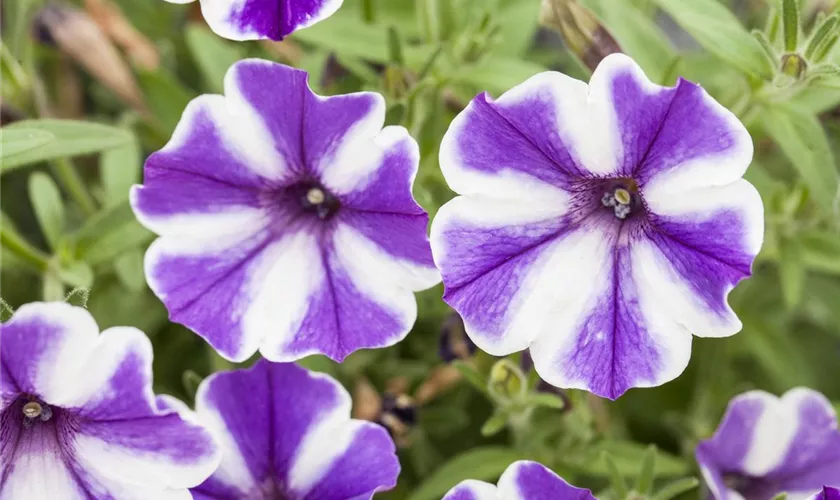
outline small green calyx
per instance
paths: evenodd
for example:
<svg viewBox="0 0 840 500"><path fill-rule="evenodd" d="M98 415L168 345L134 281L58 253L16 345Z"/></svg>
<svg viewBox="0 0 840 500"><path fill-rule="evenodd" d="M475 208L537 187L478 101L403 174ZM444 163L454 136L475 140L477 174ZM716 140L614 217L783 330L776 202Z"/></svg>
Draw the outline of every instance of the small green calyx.
<svg viewBox="0 0 840 500"><path fill-rule="evenodd" d="M804 58L795 53L787 53L782 56L780 69L782 73L798 80L804 76L807 70L808 65Z"/></svg>

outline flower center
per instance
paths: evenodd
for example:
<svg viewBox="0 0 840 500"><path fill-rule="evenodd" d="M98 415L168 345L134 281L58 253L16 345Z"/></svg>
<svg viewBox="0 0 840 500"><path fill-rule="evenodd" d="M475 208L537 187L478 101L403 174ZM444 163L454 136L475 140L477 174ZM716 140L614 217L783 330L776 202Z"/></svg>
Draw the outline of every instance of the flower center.
<svg viewBox="0 0 840 500"><path fill-rule="evenodd" d="M34 424L40 421L45 422L51 419L53 415L52 408L48 405L35 399L31 399L23 405L21 410L24 417L22 423L25 428L29 428Z"/></svg>
<svg viewBox="0 0 840 500"><path fill-rule="evenodd" d="M618 179L608 185L601 199L601 204L606 208L611 210L616 218L623 220L641 211L642 207L641 199L638 193L638 185L631 179Z"/></svg>
<svg viewBox="0 0 840 500"><path fill-rule="evenodd" d="M321 185L315 182L303 182L289 188L303 211L307 213L312 213L322 220L326 220L335 215L340 207L340 200Z"/></svg>

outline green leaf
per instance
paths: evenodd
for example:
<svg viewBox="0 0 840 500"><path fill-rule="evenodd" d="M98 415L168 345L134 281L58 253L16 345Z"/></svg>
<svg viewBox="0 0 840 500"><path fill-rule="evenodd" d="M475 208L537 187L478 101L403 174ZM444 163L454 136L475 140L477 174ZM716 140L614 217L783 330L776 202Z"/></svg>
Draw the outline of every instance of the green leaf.
<svg viewBox="0 0 840 500"><path fill-rule="evenodd" d="M610 0L581 0L582 4L590 9L608 29L618 42L624 52L631 56L642 68L653 81L662 82L670 66L677 56L677 52L668 38L651 18L646 15L630 2Z"/></svg>
<svg viewBox="0 0 840 500"><path fill-rule="evenodd" d="M96 266L105 263L127 251L150 242L155 237L152 233L137 222L128 203L124 203L101 212L87 221L87 223L72 236L76 246L76 256L92 266Z"/></svg>
<svg viewBox="0 0 840 500"><path fill-rule="evenodd" d="M100 160L100 172L106 205L116 205L127 201L129 197L129 191L132 185L139 182L142 166L140 147L136 140L132 140L128 145L104 152Z"/></svg>
<svg viewBox="0 0 840 500"><path fill-rule="evenodd" d="M42 295L44 300L48 302L55 301L62 301L64 298L65 289L61 279L55 272L47 272L42 277Z"/></svg>
<svg viewBox="0 0 840 500"><path fill-rule="evenodd" d="M0 129L0 162L4 163L11 157L42 146L54 140L55 136L50 132L33 128L13 128L5 127Z"/></svg>
<svg viewBox="0 0 840 500"><path fill-rule="evenodd" d="M505 41L493 48L492 52L498 55L520 57L526 52L533 42L536 31L537 33L540 7L540 2L532 1L511 0L503 4L493 15L493 22L498 28L498 39Z"/></svg>
<svg viewBox="0 0 840 500"><path fill-rule="evenodd" d="M522 454L509 448L494 446L474 448L454 457L435 470L408 498L408 500L438 500L450 489L463 480L470 479L489 481L497 479L511 463L524 458Z"/></svg>
<svg viewBox="0 0 840 500"><path fill-rule="evenodd" d="M471 365L461 360L458 360L452 363L464 377L467 382L482 393L486 394L488 393L487 386L487 379Z"/></svg>
<svg viewBox="0 0 840 500"><path fill-rule="evenodd" d="M799 8L796 0L782 0L782 18L784 41L784 47L787 52L793 52L797 49L799 32Z"/></svg>
<svg viewBox="0 0 840 500"><path fill-rule="evenodd" d="M670 500L690 491L699 485L699 479L692 477L690 478L683 478L675 481L665 486L655 495L654 495L652 500Z"/></svg>
<svg viewBox="0 0 840 500"><path fill-rule="evenodd" d="M138 70L138 82L146 97L147 104L153 114L153 120L165 135L170 135L179 121L183 110L192 98L196 97L196 93L186 87L174 76L161 68L155 71Z"/></svg>
<svg viewBox="0 0 840 500"><path fill-rule="evenodd" d="M808 187L811 197L828 212L833 211L838 188L838 178L833 156L825 131L816 117L782 105L765 108L762 121L767 132L779 146L794 166Z"/></svg>
<svg viewBox="0 0 840 500"><path fill-rule="evenodd" d="M602 454L605 465L609 473L610 483L615 497L622 499L627 498L628 494L626 482L616 463L612 458L609 453L605 452Z"/></svg>
<svg viewBox="0 0 840 500"><path fill-rule="evenodd" d="M547 69L538 64L513 58L488 54L489 55L474 65L465 65L452 76L455 81L473 86L477 90L486 90L498 96L500 94L521 83L530 77Z"/></svg>
<svg viewBox="0 0 840 500"><path fill-rule="evenodd" d="M185 28L185 41L192 56L203 76L203 80L207 86L207 90L216 93L222 93L224 77L229 67L242 58L242 54L237 46L226 41L201 25L192 23Z"/></svg>
<svg viewBox="0 0 840 500"><path fill-rule="evenodd" d="M56 251L59 247L59 243L62 237L65 219L64 214L64 207L59 189L49 175L43 172L36 172L29 177L28 192L35 214L44 235L52 250Z"/></svg>
<svg viewBox="0 0 840 500"><path fill-rule="evenodd" d="M639 493L645 495L651 490L656 474L656 467L657 449L655 445L650 445L646 450L637 482L635 490Z"/></svg>
<svg viewBox="0 0 840 500"><path fill-rule="evenodd" d="M481 431L482 436L486 437L490 437L495 435L502 431L507 424L508 419L506 414L500 411L496 411L482 426Z"/></svg>
<svg viewBox="0 0 840 500"><path fill-rule="evenodd" d="M60 268L58 275L63 283L75 287L89 288L93 285L94 275L92 269L86 264L82 262L72 262Z"/></svg>
<svg viewBox="0 0 840 500"><path fill-rule="evenodd" d="M689 2L682 0L652 0L664 10L703 47L721 59L742 70L757 76L769 77L772 73L772 69L768 64L761 48L758 43L742 26L735 15L717 0L693 0Z"/></svg>
<svg viewBox="0 0 840 500"><path fill-rule="evenodd" d="M797 235L799 244L801 249L801 256L804 264L807 268L830 274L840 275L840 235L835 231L813 230L809 230Z"/></svg>
<svg viewBox="0 0 840 500"><path fill-rule="evenodd" d="M619 471L624 477L633 478L638 477L640 473L640 465L643 461L647 452L647 446L639 443L628 441L604 441L587 447L580 455L569 461L568 465L584 473L600 477L609 477L610 473L601 457L604 452L608 453L617 466ZM657 456L657 477L673 477L686 473L689 469L689 465L683 459L660 451Z"/></svg>
<svg viewBox="0 0 840 500"><path fill-rule="evenodd" d="M529 401L534 405L544 407L555 409L564 409L566 405L565 401L560 397L555 394L539 392L538 393L534 393L528 396Z"/></svg>
<svg viewBox="0 0 840 500"><path fill-rule="evenodd" d="M795 308L801 299L805 280L805 268L802 262L800 249L797 241L790 239L783 239L780 244L779 269L782 291L782 295L786 305L790 309Z"/></svg>
<svg viewBox="0 0 840 500"><path fill-rule="evenodd" d="M114 269L117 277L129 290L136 291L143 290L146 284L144 274L143 252L138 247L127 251L114 260Z"/></svg>
<svg viewBox="0 0 840 500"><path fill-rule="evenodd" d="M22 151L8 158L3 158L1 172L5 173L19 167L51 159L95 153L125 145L132 140L131 135L121 128L96 123L71 120L49 119L19 121L7 126L2 129L4 137L8 131L24 130L29 131L36 130L45 134L51 135L52 139L41 144L37 147Z"/></svg>

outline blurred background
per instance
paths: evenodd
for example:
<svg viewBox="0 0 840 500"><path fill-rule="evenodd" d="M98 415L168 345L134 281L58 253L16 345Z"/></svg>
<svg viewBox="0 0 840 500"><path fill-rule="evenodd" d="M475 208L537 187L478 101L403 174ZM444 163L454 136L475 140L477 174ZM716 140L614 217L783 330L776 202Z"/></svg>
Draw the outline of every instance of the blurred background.
<svg viewBox="0 0 840 500"><path fill-rule="evenodd" d="M89 308L101 326L134 325L148 334L155 345L155 389L191 401L198 382L212 371L231 368L202 339L174 323L143 280L143 253L154 236L136 222L127 203L129 186L141 182L143 158L166 143L188 101L201 93L221 93L224 72L236 60L255 56L307 69L312 87L322 95L374 89L387 97L389 123L405 125L420 144L422 159L414 196L432 214L452 196L437 167L437 146L451 119L481 90L497 95L540 71L552 68L585 80L603 56L621 50L637 60L653 81L671 86L679 75L700 83L748 126L757 151L746 177L760 190L766 210L766 243L755 264L753 277L736 288L729 299L745 325L741 333L728 339L696 340L690 367L679 379L656 389L632 390L615 403L579 392L548 389L536 379L525 354L500 362L471 348L460 321L441 300L442 286L420 294L419 322L404 342L388 349L357 352L341 365L315 356L300 364L335 375L354 395L356 417L380 421L389 428L399 444L403 471L398 488L381 498L435 499L463 478L494 479L511 461L525 457L542 461L576 484L603 490L616 470L625 478L638 478L649 444L657 445L657 481L697 474L692 451L697 440L711 435L731 396L756 387L777 394L796 386L813 387L840 404L840 233L836 158L840 157L840 28L830 15L840 9L836 0L802 0L793 41L775 0L346 0L336 15L281 42L232 43L213 34L202 21L199 4L172 4L159 0L2 0L2 92L2 177L0 183L3 319L24 302L63 299Z"/></svg>

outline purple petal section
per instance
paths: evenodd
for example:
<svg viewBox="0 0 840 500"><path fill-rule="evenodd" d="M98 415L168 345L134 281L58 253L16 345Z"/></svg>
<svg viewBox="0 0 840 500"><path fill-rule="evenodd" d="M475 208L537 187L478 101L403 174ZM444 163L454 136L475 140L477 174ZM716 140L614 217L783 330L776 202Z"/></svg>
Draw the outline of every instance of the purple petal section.
<svg viewBox="0 0 840 500"><path fill-rule="evenodd" d="M460 313L466 322L473 325L482 331L501 336L507 321L506 317L512 300L522 284L530 267L556 238L569 229L567 221L562 216L542 221L512 225L502 225L490 226L474 223L466 219L453 220L443 229L439 239L443 246L437 253L446 257L437 260L445 285L444 300Z"/></svg>
<svg viewBox="0 0 840 500"><path fill-rule="evenodd" d="M395 456L395 446L387 431L382 426L365 422L359 424L360 428L348 448L333 464L323 478L306 493L306 499L335 498L362 500L370 500L376 491L385 491L394 487L401 468Z"/></svg>
<svg viewBox="0 0 840 500"><path fill-rule="evenodd" d="M340 215L340 221L348 225L373 242L390 255L396 258L408 260L415 264L433 268L434 264L428 238L426 234L426 228L428 224L428 215L424 213L420 214L410 214L367 211L345 210Z"/></svg>
<svg viewBox="0 0 840 500"><path fill-rule="evenodd" d="M446 147L451 149L461 168L489 174L498 174L510 169L556 186L567 188L583 171L558 135L545 133L557 129L559 121L551 93L539 92L528 96L512 105L501 106L486 93L478 94L456 119L446 138Z"/></svg>
<svg viewBox="0 0 840 500"><path fill-rule="evenodd" d="M187 326L209 342L217 351L231 359L244 360L256 350L259 339L245 341L242 325L244 303L250 291L247 285L256 266L260 264L264 251L271 241L270 233L264 232L246 239L229 248L222 248L214 253L181 253L174 249L163 239L156 241L149 250L146 257L146 273L151 287L166 306L171 320Z"/></svg>
<svg viewBox="0 0 840 500"><path fill-rule="evenodd" d="M350 397L337 382L324 376L311 374L295 365L260 361L252 369L218 373L203 383L197 397L198 416L214 414L224 427L222 431L230 437L256 484L230 484L230 463L225 459L216 475L194 490L199 495L211 498L233 498L228 494L234 490L247 492L256 487L262 491L273 488L283 497L309 498L369 498L374 490L388 488L394 485L399 470L393 443L382 428L372 424L350 423ZM362 427L348 449L341 456L316 464L320 469L313 474L321 479L314 486L314 491L288 491L296 479L291 473L312 474L314 471L299 471L295 462L307 453L315 452L331 458L334 454L328 449L304 450L305 437L324 419L329 419L338 433L351 432L358 424Z"/></svg>
<svg viewBox="0 0 840 500"><path fill-rule="evenodd" d="M334 244L331 240L322 242L321 264L324 270L324 279L321 285L309 298L305 313L291 341L283 347L284 354L301 357L317 351L339 362L358 349L380 347L393 344L411 327L398 314L374 300L357 287L337 258Z"/></svg>
<svg viewBox="0 0 840 500"><path fill-rule="evenodd" d="M610 244L612 259L604 263L609 269L606 275L611 281L588 314L582 315L575 333L575 345L553 362L561 367L567 379L585 381L587 389L600 396L615 399L631 388L636 387L643 381L650 383L658 379L658 375L663 369L664 357L661 345L653 339L650 325L643 314L639 298L638 286L634 279L631 263L631 245L619 244L616 239L616 235L612 235Z"/></svg>
<svg viewBox="0 0 840 500"><path fill-rule="evenodd" d="M699 298L715 313L723 315L729 310L726 300L729 291L742 280L751 275L751 267L755 254L744 245L744 235L751 229L746 226L743 215L733 211L723 211L701 220L692 220L691 216L679 217L667 217L650 215L651 227L645 234L662 253Z"/></svg>
<svg viewBox="0 0 840 500"><path fill-rule="evenodd" d="M580 488L570 485L556 474L541 464L528 461L519 461L511 465L505 472L499 482L500 493L506 498L519 498L523 500L595 500L590 490Z"/></svg>
<svg viewBox="0 0 840 500"><path fill-rule="evenodd" d="M831 487L826 485L821 492L816 495L815 500L840 500L840 489Z"/></svg>
<svg viewBox="0 0 840 500"><path fill-rule="evenodd" d="M767 475L768 482L780 484L781 489L789 491L813 491L824 485L840 485L840 433L835 412L826 399L817 393L809 391L797 400L798 408L799 427L791 442L791 445L782 463Z"/></svg>
<svg viewBox="0 0 840 500"><path fill-rule="evenodd" d="M675 88L654 86L634 63L609 65L607 85L613 105L619 133L623 147L623 155L619 162L619 175L633 178L642 186L655 176L666 173L694 159L727 155L744 147L744 138L749 142L749 137L734 117L711 98L699 85L680 78ZM603 76L597 71L592 81ZM747 157L743 169L750 161Z"/></svg>
<svg viewBox="0 0 840 500"><path fill-rule="evenodd" d="M223 0L202 0L201 5L205 18L213 30L222 36L236 40L270 39L279 41L296 30L310 25L329 16L340 7L342 0L246 0L234 2Z"/></svg>
<svg viewBox="0 0 840 500"><path fill-rule="evenodd" d="M225 109L224 97L205 94L189 103L173 135L174 139L166 148L153 154L147 159L144 169L144 185L134 190L132 201L134 210L141 217L156 217L192 213L211 213L234 206L261 207L259 190L266 188L267 182L247 166L244 159L236 154L225 141L221 128L222 124L218 123L221 113L213 110Z"/></svg>

